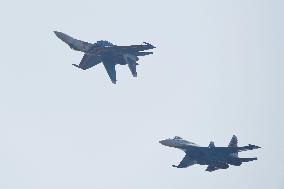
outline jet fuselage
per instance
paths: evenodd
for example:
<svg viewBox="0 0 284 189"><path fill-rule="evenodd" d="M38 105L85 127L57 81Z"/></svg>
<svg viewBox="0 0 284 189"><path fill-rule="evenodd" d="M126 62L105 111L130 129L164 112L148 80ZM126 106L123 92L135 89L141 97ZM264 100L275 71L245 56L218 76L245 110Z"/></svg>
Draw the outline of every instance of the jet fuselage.
<svg viewBox="0 0 284 189"><path fill-rule="evenodd" d="M68 35L58 31L54 31L55 35L64 42L69 45L70 48L74 50L83 52L84 56L79 65L75 64L71 64L80 69L86 70L102 62L111 80L115 85L116 81L116 72L115 67L117 64L122 65L128 65L129 69L131 72L133 77L137 77L136 65L138 65L137 61L139 60L138 56L144 56L149 55L154 53L152 52L145 52L145 50L154 49L155 47L150 44L145 42L140 45L120 46L114 45L110 42L101 40L94 43L90 43L75 39Z"/></svg>
<svg viewBox="0 0 284 189"><path fill-rule="evenodd" d="M180 137L176 137L173 139L167 139L159 141L162 145L175 148L185 151L186 155L183 161L177 166L173 166L176 167L181 168L190 166L194 164L209 165L207 171L213 171L219 169L225 169L229 167L228 163L231 165L240 166L244 162L252 161L258 158L238 158L238 152L248 150L256 149L260 147L254 145L250 145L242 147L237 147L237 145L233 146L225 147L216 147L212 141L208 147L202 147L192 142L185 140ZM233 140L235 136L233 136ZM237 143L237 139L236 140Z"/></svg>

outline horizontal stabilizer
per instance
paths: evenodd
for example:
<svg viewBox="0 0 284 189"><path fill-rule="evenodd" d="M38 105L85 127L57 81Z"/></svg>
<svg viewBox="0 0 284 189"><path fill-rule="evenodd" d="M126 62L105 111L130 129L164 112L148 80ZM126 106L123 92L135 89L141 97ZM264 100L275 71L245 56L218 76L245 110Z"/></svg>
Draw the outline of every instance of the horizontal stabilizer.
<svg viewBox="0 0 284 189"><path fill-rule="evenodd" d="M152 52L134 52L133 54L137 56L144 56L149 55L154 53Z"/></svg>
<svg viewBox="0 0 284 189"><path fill-rule="evenodd" d="M261 147L254 145L249 144L248 146L245 146L237 148L238 150L238 152L244 151L257 149L261 148Z"/></svg>
<svg viewBox="0 0 284 189"><path fill-rule="evenodd" d="M242 162L247 162L257 160L256 156L255 158L238 158L238 160L240 160Z"/></svg>

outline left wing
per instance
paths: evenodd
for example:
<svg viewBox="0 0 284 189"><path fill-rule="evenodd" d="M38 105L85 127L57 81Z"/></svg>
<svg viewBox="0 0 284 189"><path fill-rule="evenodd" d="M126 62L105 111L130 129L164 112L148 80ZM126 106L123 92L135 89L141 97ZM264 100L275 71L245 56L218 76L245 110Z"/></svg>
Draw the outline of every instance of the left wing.
<svg viewBox="0 0 284 189"><path fill-rule="evenodd" d="M172 165L173 167L180 168L185 168L193 165L196 164L196 161L191 158L190 158L188 154L186 154L186 155L183 159L178 166L174 165Z"/></svg>
<svg viewBox="0 0 284 189"><path fill-rule="evenodd" d="M75 66L84 70L88 69L100 63L101 62L101 58L99 56L88 54L84 54L84 55L79 65L73 64Z"/></svg>

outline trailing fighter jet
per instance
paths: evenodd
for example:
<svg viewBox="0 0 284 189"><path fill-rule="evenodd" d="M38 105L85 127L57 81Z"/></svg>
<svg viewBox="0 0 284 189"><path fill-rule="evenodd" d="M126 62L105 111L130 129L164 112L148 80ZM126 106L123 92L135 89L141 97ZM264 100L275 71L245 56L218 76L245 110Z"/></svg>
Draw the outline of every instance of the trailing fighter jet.
<svg viewBox="0 0 284 189"><path fill-rule="evenodd" d="M155 48L154 46L150 44L145 42L141 45L119 46L114 45L107 41L98 41L94 44L78 40L71 37L61 32L54 31L57 37L69 45L71 49L78 51L84 52L84 55L79 65L73 64L76 67L80 68L84 70L88 69L102 62L111 80L115 85L116 81L116 74L115 65L117 64L124 65L128 65L133 77L137 77L136 66L139 64L135 63L139 60L138 56L144 56L149 55L154 53L152 52L144 52L147 50Z"/></svg>
<svg viewBox="0 0 284 189"><path fill-rule="evenodd" d="M257 160L257 158L238 158L238 152L249 150L257 149L261 147L250 144L242 147L238 147L238 142L237 138L234 134L228 146L229 147L215 147L214 143L215 142L211 141L208 147L201 147L194 143L185 140L177 136L172 139L169 139L158 141L163 145L176 148L183 150L186 154L184 158L179 165L173 165L173 167L181 168L185 168L197 164L204 165L208 165L206 171L211 172L220 169L228 169L229 165L240 166L243 162L247 162Z"/></svg>

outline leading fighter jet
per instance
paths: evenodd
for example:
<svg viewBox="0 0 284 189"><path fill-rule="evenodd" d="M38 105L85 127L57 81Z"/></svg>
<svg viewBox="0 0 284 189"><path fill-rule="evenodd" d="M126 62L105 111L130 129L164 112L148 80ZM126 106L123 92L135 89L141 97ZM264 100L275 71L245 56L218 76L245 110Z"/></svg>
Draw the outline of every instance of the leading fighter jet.
<svg viewBox="0 0 284 189"><path fill-rule="evenodd" d="M88 69L102 62L111 80L115 85L116 81L116 73L115 66L116 64L125 65L127 64L133 76L133 77L137 77L136 66L139 64L135 63L139 60L138 56L143 56L153 54L153 52L144 52L147 50L155 48L154 46L150 44L145 42L141 45L119 46L114 45L107 41L98 41L94 44L75 39L61 32L54 31L55 35L60 39L69 45L71 49L85 53L79 65L73 64L74 66L84 70Z"/></svg>
<svg viewBox="0 0 284 189"><path fill-rule="evenodd" d="M215 142L211 141L208 147L201 147L194 143L185 140L177 136L172 139L169 139L158 141L163 145L176 148L183 150L186 154L184 158L179 165L173 165L173 167L181 168L185 168L197 164L204 165L208 165L206 171L211 172L220 169L228 169L229 165L240 166L243 162L247 162L257 160L257 158L238 158L238 152L249 150L257 149L261 147L250 144L242 147L238 147L238 142L237 138L234 134L228 146L229 147L215 147L214 143Z"/></svg>

